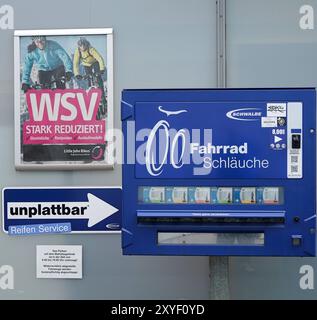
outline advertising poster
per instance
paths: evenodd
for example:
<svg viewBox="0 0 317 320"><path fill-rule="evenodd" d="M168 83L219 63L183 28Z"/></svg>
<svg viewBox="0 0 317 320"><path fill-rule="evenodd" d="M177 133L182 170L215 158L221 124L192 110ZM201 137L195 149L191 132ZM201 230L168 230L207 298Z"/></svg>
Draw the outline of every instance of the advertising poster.
<svg viewBox="0 0 317 320"><path fill-rule="evenodd" d="M57 30L15 31L15 132L16 136L15 157L15 164L17 169L100 169L113 166L113 161L110 150L112 139L111 133L113 126L113 56L112 29L78 29L74 30Z"/></svg>

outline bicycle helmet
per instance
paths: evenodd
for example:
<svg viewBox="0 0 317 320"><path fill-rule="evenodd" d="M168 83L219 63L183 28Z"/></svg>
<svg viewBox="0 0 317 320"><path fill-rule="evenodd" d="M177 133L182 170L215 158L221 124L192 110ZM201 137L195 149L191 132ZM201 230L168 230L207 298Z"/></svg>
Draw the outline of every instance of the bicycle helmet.
<svg viewBox="0 0 317 320"><path fill-rule="evenodd" d="M40 41L46 41L46 36L43 36L39 35L37 36L32 36L32 40L33 42L37 40Z"/></svg>
<svg viewBox="0 0 317 320"><path fill-rule="evenodd" d="M79 45L77 46L82 46L86 48L89 48L90 46L90 42L84 37L80 37L80 38L77 43Z"/></svg>

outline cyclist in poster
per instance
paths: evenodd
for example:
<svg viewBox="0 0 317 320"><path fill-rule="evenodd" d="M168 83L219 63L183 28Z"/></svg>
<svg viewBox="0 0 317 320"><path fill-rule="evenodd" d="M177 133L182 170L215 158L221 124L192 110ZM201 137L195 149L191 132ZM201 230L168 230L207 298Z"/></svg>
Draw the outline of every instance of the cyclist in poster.
<svg viewBox="0 0 317 320"><path fill-rule="evenodd" d="M73 74L72 71L72 62L66 51L55 41L47 40L45 36L32 36L32 42L28 47L28 52L24 59L23 73L22 78L22 89L25 93L30 87L30 76L33 65L35 64L38 70L39 85L45 88L50 88L51 82L56 78L56 87L62 89L66 89L65 81L60 80L64 78L66 81L70 81Z"/></svg>
<svg viewBox="0 0 317 320"><path fill-rule="evenodd" d="M98 117L101 118L105 116L106 112L107 104L104 89L102 75L106 74L105 73L105 65L104 60L100 54L95 48L91 46L90 42L85 37L81 37L78 42L78 46L75 50L73 62L73 67L75 76L78 81L83 79L88 80L88 87L94 86L99 87L102 91L102 107L98 113ZM84 67L85 74L83 77L80 71L80 64Z"/></svg>

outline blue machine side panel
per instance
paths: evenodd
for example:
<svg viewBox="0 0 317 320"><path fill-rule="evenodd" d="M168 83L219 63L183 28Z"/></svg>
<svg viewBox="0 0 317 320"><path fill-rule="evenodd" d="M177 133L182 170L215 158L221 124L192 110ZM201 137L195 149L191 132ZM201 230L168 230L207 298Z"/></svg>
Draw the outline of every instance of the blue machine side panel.
<svg viewBox="0 0 317 320"><path fill-rule="evenodd" d="M237 89L171 90L124 90L122 96L122 121L125 139L125 161L123 167L123 203L122 240L123 254L152 255L219 255L262 256L315 256L316 204L316 100L315 88L299 89ZM196 244L158 244L158 233L218 234L220 238L229 234L236 236L236 241L220 242L212 245ZM245 239L252 239L259 234L264 243L245 244ZM271 198L267 195L277 189L279 196ZM206 162L213 163L211 171L204 167Z"/></svg>

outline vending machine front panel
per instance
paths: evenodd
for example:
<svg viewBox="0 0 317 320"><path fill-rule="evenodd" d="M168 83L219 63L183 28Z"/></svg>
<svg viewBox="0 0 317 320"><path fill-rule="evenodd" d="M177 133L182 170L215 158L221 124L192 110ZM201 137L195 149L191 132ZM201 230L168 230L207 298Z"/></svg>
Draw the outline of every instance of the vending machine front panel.
<svg viewBox="0 0 317 320"><path fill-rule="evenodd" d="M316 118L315 89L311 88L296 89L247 89L123 90L121 103L124 138L122 247L124 254L153 255L222 255L263 256L315 256L316 192Z"/></svg>

